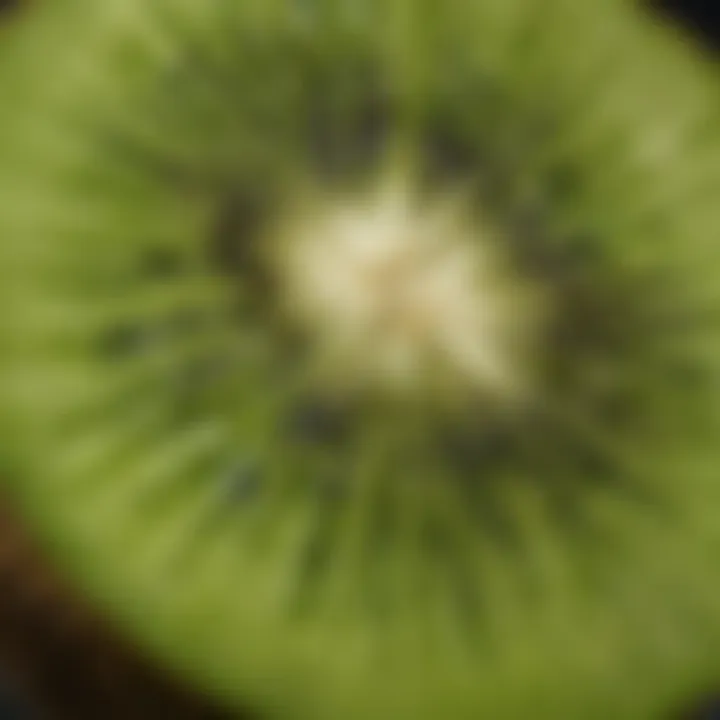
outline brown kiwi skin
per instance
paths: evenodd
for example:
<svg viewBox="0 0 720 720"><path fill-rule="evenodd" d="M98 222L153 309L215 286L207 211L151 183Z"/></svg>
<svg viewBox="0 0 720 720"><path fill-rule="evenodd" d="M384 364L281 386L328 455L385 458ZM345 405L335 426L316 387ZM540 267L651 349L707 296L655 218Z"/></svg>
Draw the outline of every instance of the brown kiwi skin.
<svg viewBox="0 0 720 720"><path fill-rule="evenodd" d="M0 675L7 679L10 691L19 696L29 715L21 720L162 720L229 720L239 716L227 714L213 705L209 699L192 693L163 675L134 648L125 643L107 628L102 618L93 613L70 589L47 562L24 530L7 500L0 496Z"/></svg>

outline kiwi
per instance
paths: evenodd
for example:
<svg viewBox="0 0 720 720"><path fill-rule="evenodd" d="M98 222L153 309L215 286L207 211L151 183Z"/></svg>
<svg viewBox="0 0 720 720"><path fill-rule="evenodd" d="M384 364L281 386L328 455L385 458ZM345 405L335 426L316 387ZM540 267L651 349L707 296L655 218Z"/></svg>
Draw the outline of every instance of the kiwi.
<svg viewBox="0 0 720 720"><path fill-rule="evenodd" d="M9 447L8 484L35 531L87 596L162 663L230 708L255 708L262 717L324 719L657 719L713 685L720 673L719 483L720 305L717 300L720 149L716 68L682 39L623 0L383 0L246 0L58 0L41 7L0 55L0 236L2 433Z"/></svg>

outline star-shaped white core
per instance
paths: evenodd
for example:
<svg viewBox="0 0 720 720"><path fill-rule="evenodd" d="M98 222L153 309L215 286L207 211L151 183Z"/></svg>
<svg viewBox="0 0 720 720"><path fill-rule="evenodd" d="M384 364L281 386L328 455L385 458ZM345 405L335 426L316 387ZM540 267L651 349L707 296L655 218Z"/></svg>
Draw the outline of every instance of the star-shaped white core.
<svg viewBox="0 0 720 720"><path fill-rule="evenodd" d="M374 383L399 391L437 383L442 377L487 393L512 397L522 392L525 379L518 363L519 348L527 338L528 299L497 251L499 245L466 216L460 202L450 196L433 202L421 202L408 184L395 178L365 195L319 203L292 217L285 232L280 256L286 309L309 330L323 359L353 383Z"/></svg>

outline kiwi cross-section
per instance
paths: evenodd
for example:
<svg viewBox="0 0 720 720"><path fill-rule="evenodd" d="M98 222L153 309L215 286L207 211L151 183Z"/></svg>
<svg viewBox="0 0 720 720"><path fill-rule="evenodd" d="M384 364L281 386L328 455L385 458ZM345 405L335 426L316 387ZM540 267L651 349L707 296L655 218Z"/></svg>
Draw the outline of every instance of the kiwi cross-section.
<svg viewBox="0 0 720 720"><path fill-rule="evenodd" d="M622 0L56 0L39 6L0 53L1 423L10 485L34 530L87 595L160 661L231 708L256 708L261 717L315 720L520 720L657 720L720 678L720 140L716 68L665 27Z"/></svg>

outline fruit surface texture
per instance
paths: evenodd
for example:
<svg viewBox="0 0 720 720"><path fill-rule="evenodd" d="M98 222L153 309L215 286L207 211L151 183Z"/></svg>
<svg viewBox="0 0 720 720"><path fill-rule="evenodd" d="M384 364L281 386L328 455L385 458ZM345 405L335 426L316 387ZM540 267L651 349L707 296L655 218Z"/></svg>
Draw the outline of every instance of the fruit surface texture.
<svg viewBox="0 0 720 720"><path fill-rule="evenodd" d="M158 661L230 707L281 720L607 720L657 720L720 678L720 99L716 66L679 36L623 0L58 0L35 8L0 51L0 418L9 487L35 531L82 590Z"/></svg>

